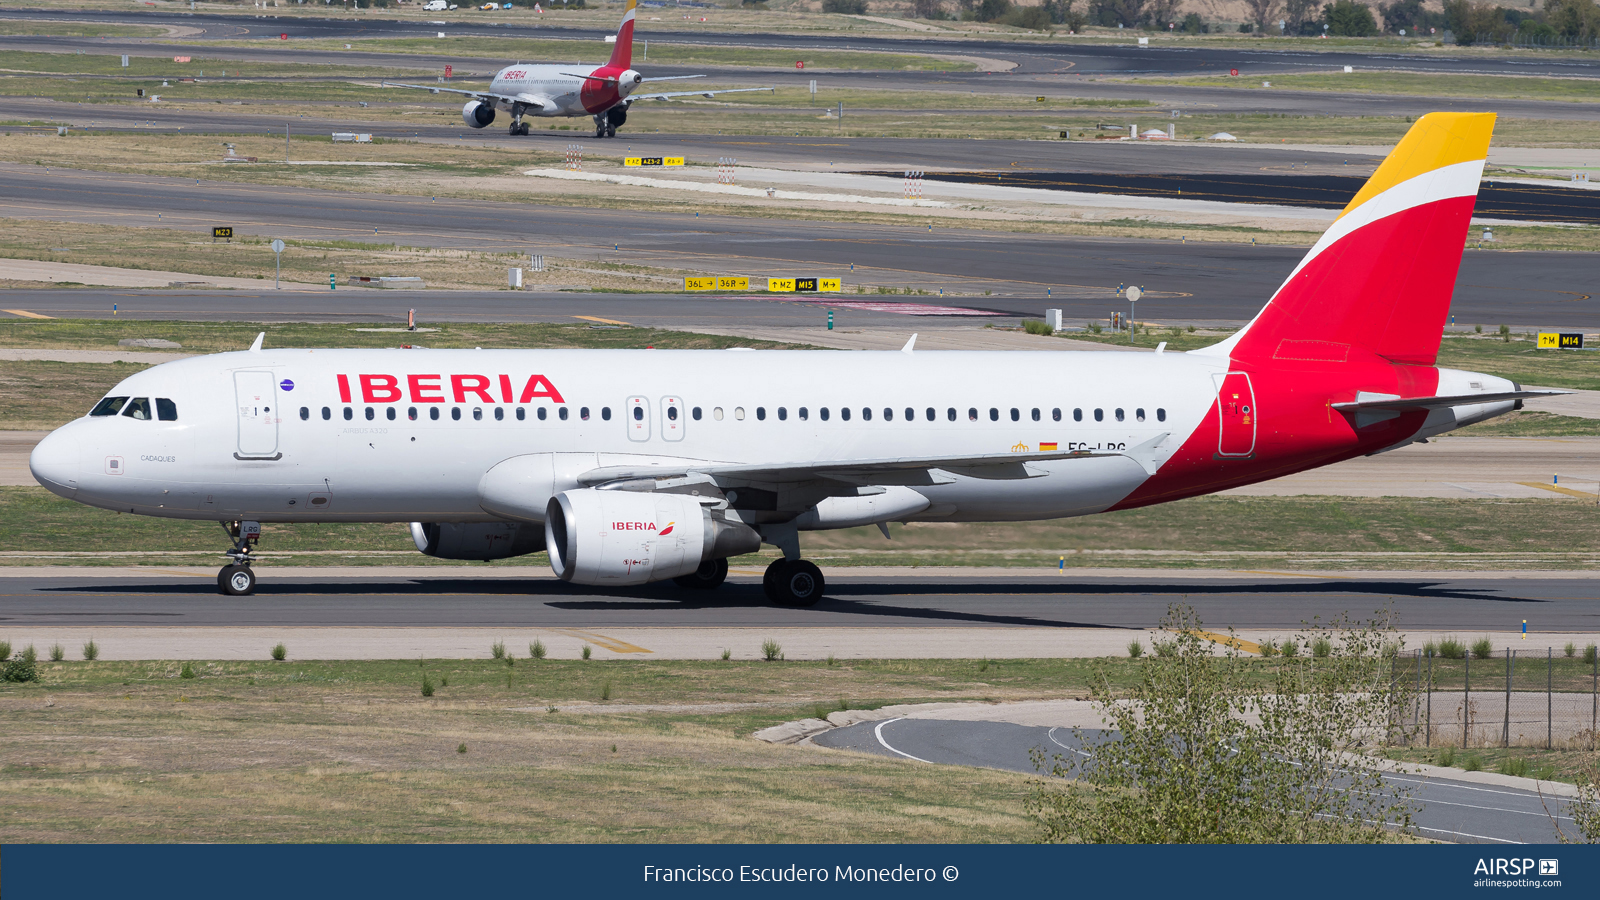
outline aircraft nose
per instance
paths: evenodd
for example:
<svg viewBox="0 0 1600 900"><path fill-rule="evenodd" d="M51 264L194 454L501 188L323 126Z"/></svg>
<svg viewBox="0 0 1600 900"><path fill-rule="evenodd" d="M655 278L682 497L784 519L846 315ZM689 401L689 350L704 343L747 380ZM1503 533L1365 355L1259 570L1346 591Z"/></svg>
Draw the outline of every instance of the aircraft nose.
<svg viewBox="0 0 1600 900"><path fill-rule="evenodd" d="M54 493L71 498L78 489L80 456L79 441L65 433L71 426L66 426L52 432L37 444L30 454L29 465L30 471L39 483Z"/></svg>

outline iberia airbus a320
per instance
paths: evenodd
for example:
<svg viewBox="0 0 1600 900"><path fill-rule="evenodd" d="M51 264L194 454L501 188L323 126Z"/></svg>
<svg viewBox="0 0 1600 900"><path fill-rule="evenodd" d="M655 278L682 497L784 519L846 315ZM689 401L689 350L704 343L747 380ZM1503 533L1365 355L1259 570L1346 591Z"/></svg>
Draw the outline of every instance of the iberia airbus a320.
<svg viewBox="0 0 1600 900"><path fill-rule="evenodd" d="M667 100L675 97L700 96L709 98L717 94L773 90L769 88L718 89L694 91L634 93L644 83L705 77L698 75L647 78L633 69L631 55L637 0L629 0L607 64L585 71L582 65L513 65L497 71L487 91L468 90L388 82L383 85L461 94L471 98L461 110L465 125L479 130L493 123L498 109L511 115L510 135L529 135L529 127L522 117L593 117L597 138L614 137L618 127L625 123L630 105L639 100Z"/></svg>
<svg viewBox="0 0 1600 900"><path fill-rule="evenodd" d="M1438 367L1435 360L1494 123L1492 114L1434 113L1419 120L1251 323L1215 346L1189 352L915 352L772 351L283 349L263 347L165 363L125 379L83 417L49 434L31 454L31 472L50 491L86 504L138 515L222 521L235 540L218 586L231 595L253 591L252 549L263 522L408 522L418 550L445 559L491 560L545 550L558 577L582 585L624 586L671 579L688 589L721 585L729 558L772 544L784 554L766 570L765 588L776 604L810 605L825 591L822 571L801 557L800 531L878 524L1049 519L1140 507L1228 489L1391 449L1510 411L1537 393L1498 377Z"/></svg>

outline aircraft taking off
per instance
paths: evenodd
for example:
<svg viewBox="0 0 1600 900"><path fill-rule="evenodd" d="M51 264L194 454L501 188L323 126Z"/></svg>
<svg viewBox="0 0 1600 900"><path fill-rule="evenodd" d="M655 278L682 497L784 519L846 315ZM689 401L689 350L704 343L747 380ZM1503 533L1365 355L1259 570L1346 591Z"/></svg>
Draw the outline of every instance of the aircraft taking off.
<svg viewBox="0 0 1600 900"><path fill-rule="evenodd" d="M1510 411L1536 393L1499 377L1436 367L1436 358L1493 125L1493 114L1432 113L1418 121L1251 323L1221 343L1192 352L914 352L769 351L553 350L293 350L262 347L165 363L124 379L89 414L48 435L31 454L31 472L50 491L86 504L140 515L220 520L235 538L218 587L234 595L253 591L252 550L262 522L408 522L418 550L435 557L490 560L545 550L559 577L580 584L619 586L674 579L687 588L715 588L727 574L727 559L772 543L784 554L767 569L765 591L779 604L808 605L823 594L823 573L800 555L799 531L890 523L1046 519L1138 507L1219 491L1394 448Z"/></svg>
<svg viewBox="0 0 1600 900"><path fill-rule="evenodd" d="M522 117L568 117L593 116L597 138L614 137L618 127L625 123L630 105L640 100L663 100L685 96L712 96L725 93L769 91L773 88L752 88L646 93L634 94L645 83L705 77L698 75L646 78L632 67L631 53L637 0L629 0L607 64L586 71L584 65L514 65L501 69L494 77L487 92L391 82L382 85L455 93L473 98L463 107L462 116L466 126L481 129L493 123L498 109L511 114L510 135L528 135L529 127Z"/></svg>

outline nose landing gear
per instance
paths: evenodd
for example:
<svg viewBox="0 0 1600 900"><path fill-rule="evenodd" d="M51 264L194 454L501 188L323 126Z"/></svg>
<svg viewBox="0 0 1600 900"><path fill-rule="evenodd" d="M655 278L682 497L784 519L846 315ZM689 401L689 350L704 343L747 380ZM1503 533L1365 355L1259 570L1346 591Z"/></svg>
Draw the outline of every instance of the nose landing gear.
<svg viewBox="0 0 1600 900"><path fill-rule="evenodd" d="M247 596L254 593L257 581L252 569L254 544L260 540L261 529L259 522L249 521L222 522L234 545L226 554L233 561L219 571L217 579L219 593L230 596Z"/></svg>

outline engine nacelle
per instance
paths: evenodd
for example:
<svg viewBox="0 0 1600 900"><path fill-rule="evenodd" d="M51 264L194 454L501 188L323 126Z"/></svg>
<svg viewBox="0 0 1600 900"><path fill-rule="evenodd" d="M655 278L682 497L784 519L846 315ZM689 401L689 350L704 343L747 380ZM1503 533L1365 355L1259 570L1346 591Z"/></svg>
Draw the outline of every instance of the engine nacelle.
<svg viewBox="0 0 1600 900"><path fill-rule="evenodd" d="M443 559L487 561L535 553L544 548L543 532L539 525L522 523L430 523L412 522L410 526L412 536L418 550L427 555Z"/></svg>
<svg viewBox="0 0 1600 900"><path fill-rule="evenodd" d="M760 535L747 525L718 518L694 496L612 490L586 489L563 492L549 500L543 532L553 571L566 582L593 585L636 585L694 573L702 562L752 552L760 548Z"/></svg>
<svg viewBox="0 0 1600 900"><path fill-rule="evenodd" d="M619 94L626 96L639 86L643 80L642 74L632 69L628 69L618 75L617 80L618 90Z"/></svg>
<svg viewBox="0 0 1600 900"><path fill-rule="evenodd" d="M462 111L462 118L467 126L477 129L485 128L494 121L496 114L495 107L477 100L473 100L466 103Z"/></svg>

